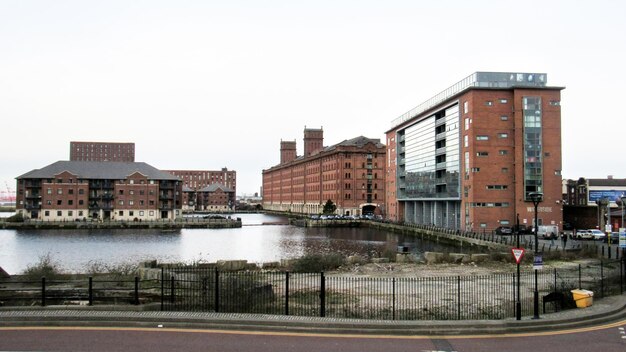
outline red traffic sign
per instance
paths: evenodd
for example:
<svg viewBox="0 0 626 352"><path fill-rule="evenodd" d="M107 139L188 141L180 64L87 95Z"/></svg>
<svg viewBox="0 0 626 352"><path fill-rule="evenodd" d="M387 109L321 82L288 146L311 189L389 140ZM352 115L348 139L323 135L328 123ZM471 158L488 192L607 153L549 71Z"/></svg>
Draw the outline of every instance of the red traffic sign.
<svg viewBox="0 0 626 352"><path fill-rule="evenodd" d="M525 252L523 248L512 248L511 250L513 255L516 262L516 264L520 264L522 258Z"/></svg>

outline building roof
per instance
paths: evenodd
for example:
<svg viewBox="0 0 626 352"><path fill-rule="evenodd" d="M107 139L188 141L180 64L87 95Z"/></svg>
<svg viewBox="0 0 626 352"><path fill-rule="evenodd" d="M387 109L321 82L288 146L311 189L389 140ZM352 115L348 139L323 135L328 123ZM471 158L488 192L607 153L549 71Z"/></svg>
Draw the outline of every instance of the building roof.
<svg viewBox="0 0 626 352"><path fill-rule="evenodd" d="M349 140L345 140L339 143L327 148L328 149L334 148L340 146L349 146L362 147L369 143L372 143L376 145L376 147L385 147L385 145L381 143L380 144L380 139L373 139L362 136L358 136Z"/></svg>
<svg viewBox="0 0 626 352"><path fill-rule="evenodd" d="M588 185L591 186L622 186L622 187L626 186L626 179L621 179L607 178L605 179L587 179Z"/></svg>
<svg viewBox="0 0 626 352"><path fill-rule="evenodd" d="M470 89L506 89L519 88L548 89L564 89L561 87L547 87L547 73L541 73L496 72L475 72L412 109L392 121L391 128L388 132L393 130L406 122L440 104Z"/></svg>
<svg viewBox="0 0 626 352"><path fill-rule="evenodd" d="M144 162L118 162L70 161L59 161L39 169L35 169L16 178L21 179L28 178L33 179L53 178L57 175L66 171L71 173L82 179L123 179L137 172L138 172L150 179L157 180L180 180L177 176L161 171L150 165Z"/></svg>
<svg viewBox="0 0 626 352"><path fill-rule="evenodd" d="M202 188L204 189L199 190L199 192L214 192L218 190L219 189L226 193L231 192L235 192L231 189L221 184L215 183L214 184L210 184L209 186Z"/></svg>

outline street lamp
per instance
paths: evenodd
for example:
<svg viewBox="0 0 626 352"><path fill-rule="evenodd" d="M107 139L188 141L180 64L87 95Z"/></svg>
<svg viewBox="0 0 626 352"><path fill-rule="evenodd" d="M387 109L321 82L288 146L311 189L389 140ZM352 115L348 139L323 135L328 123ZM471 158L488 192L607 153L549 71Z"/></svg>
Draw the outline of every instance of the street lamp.
<svg viewBox="0 0 626 352"><path fill-rule="evenodd" d="M517 289L516 312L516 320L521 320L521 310L520 287L520 264L518 261L517 266ZM520 244L519 217L519 213L517 213L516 218L516 225L515 229L516 241L516 248L520 248Z"/></svg>
<svg viewBox="0 0 626 352"><path fill-rule="evenodd" d="M534 226L535 256L539 255L538 254L538 205L543 199L543 193L537 192L532 192L527 195L531 200L534 206L534 216L535 214ZM533 319L539 319L539 307L538 284L538 272L535 268L535 276L534 299L534 314Z"/></svg>
<svg viewBox="0 0 626 352"><path fill-rule="evenodd" d="M624 224L624 207L626 200L626 196L623 196L620 198L621 202L621 209L622 207L621 216L621 226L622 228L625 227Z"/></svg>

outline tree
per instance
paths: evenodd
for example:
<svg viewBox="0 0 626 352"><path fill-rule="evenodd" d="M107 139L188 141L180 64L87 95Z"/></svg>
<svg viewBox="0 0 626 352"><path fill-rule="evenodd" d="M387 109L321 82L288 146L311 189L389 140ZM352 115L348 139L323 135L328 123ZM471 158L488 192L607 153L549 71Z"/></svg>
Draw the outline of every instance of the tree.
<svg viewBox="0 0 626 352"><path fill-rule="evenodd" d="M335 204L329 198L323 208L323 213L326 214L333 214L337 208Z"/></svg>

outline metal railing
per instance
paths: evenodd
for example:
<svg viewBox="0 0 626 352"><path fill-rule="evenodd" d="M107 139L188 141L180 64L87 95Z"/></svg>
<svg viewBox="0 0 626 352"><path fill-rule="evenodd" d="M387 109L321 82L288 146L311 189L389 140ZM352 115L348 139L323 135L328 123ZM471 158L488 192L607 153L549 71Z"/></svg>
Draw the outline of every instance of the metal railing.
<svg viewBox="0 0 626 352"><path fill-rule="evenodd" d="M32 281L15 278L0 280L0 302L4 305L62 305L77 304L92 305L107 304L124 305L153 304L155 309L166 311L194 311L265 314L395 320L460 320L501 319L515 317L515 293L518 277L513 273L478 276L420 277L366 277L329 275L322 273L263 272L259 271L241 272L219 271L213 267L199 265L161 268L160 278L148 280L133 279L119 280L91 278L80 280L42 280ZM538 270L537 289L542 300L554 291L567 298L560 306L547 304L548 312L573 306L570 290L580 288L593 291L596 298L622 294L626 291L626 260L598 261L567 269ZM520 275L521 309L522 315L528 316L533 314L534 271L526 270Z"/></svg>

